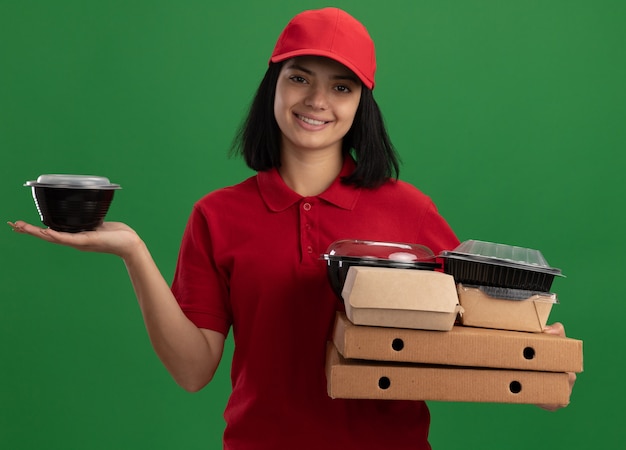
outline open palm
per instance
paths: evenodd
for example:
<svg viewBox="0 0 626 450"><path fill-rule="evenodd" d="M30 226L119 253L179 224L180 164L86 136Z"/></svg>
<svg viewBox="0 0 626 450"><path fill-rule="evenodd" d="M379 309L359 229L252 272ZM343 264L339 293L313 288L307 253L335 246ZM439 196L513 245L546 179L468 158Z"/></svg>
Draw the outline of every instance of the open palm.
<svg viewBox="0 0 626 450"><path fill-rule="evenodd" d="M23 221L16 221L15 223L7 222L15 231L24 234L28 234L39 238L46 241L75 248L82 251L96 252L114 254L123 258L130 253L135 246L141 241L136 232L126 224L119 222L105 222L93 231L89 231L74 233L60 232L47 228L43 228L32 225Z"/></svg>

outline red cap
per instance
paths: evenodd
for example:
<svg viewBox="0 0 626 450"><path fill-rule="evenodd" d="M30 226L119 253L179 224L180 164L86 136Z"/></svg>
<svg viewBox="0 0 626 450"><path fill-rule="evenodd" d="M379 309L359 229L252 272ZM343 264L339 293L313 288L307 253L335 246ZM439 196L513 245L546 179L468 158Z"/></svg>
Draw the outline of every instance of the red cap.
<svg viewBox="0 0 626 450"><path fill-rule="evenodd" d="M337 8L324 8L316 10L307 10L295 16L286 26L279 37L271 57L270 62L279 62L293 57L309 55L328 57L344 65L353 71L369 89L373 89L376 66L374 43L365 27L353 17L344 11Z"/></svg>

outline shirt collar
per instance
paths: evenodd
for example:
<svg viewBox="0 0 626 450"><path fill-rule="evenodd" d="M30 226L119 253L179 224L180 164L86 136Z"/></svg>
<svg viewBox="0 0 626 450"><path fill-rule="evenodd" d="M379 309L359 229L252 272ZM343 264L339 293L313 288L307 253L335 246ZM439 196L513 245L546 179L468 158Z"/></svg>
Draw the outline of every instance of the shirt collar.
<svg viewBox="0 0 626 450"><path fill-rule="evenodd" d="M262 171L257 174L257 182L261 196L269 209L275 212L283 211L303 198L303 197L292 190L287 186L275 167L267 171ZM317 197L340 208L350 210L354 208L358 199L361 189L341 182L341 178L350 175L354 170L356 165L352 157L346 157L339 175L329 187Z"/></svg>

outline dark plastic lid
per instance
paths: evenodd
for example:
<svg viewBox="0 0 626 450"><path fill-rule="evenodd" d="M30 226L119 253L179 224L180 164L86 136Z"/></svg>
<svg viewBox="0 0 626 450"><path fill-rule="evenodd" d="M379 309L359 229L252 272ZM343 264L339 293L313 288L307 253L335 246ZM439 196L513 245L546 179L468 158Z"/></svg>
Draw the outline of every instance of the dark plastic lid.
<svg viewBox="0 0 626 450"><path fill-rule="evenodd" d="M368 260L384 260L392 262L401 263L431 262L435 260L435 254L427 247L417 244L372 241L364 240L346 240L334 241L328 248L326 254L322 255L323 258L329 260L349 259Z"/></svg>
<svg viewBox="0 0 626 450"><path fill-rule="evenodd" d="M120 185L110 183L109 179L105 177L88 175L56 174L45 174L39 176L36 181L32 180L25 183L25 186L34 187L66 188L75 189L121 189Z"/></svg>
<svg viewBox="0 0 626 450"><path fill-rule="evenodd" d="M472 262L480 263L484 263L513 268L517 268L552 274L552 275L563 276L560 269L550 267L540 251L532 249L476 240L469 240L462 243L452 251L444 251L439 255L444 258L450 258Z"/></svg>

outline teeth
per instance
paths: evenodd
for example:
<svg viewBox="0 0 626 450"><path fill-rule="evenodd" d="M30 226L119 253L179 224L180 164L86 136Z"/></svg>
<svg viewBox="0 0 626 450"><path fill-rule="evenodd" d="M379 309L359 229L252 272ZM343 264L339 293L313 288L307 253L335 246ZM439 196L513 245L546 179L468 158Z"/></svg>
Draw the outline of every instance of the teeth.
<svg viewBox="0 0 626 450"><path fill-rule="evenodd" d="M313 125L322 125L327 122L316 120L299 115L298 114L298 118L306 123Z"/></svg>

